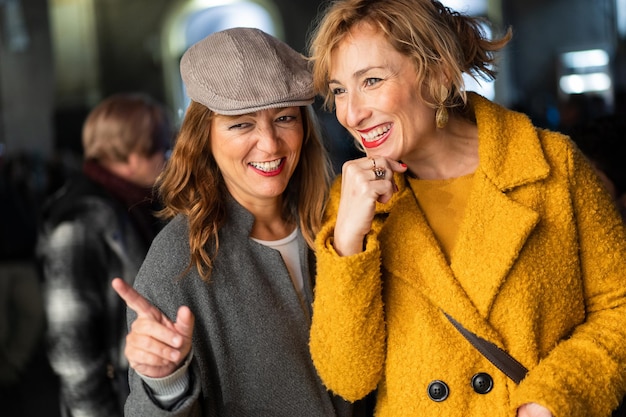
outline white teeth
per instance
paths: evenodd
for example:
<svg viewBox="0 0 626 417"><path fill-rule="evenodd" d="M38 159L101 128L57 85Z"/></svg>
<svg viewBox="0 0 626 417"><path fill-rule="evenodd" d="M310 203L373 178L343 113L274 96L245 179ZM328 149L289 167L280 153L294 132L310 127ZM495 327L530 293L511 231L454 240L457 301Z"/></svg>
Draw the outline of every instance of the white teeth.
<svg viewBox="0 0 626 417"><path fill-rule="evenodd" d="M387 125L385 126L376 128L364 135L362 135L362 137L365 141L369 142L373 141L387 132L391 127L391 125Z"/></svg>
<svg viewBox="0 0 626 417"><path fill-rule="evenodd" d="M282 159L277 159L277 160L266 162L250 162L250 166L251 165L257 169L258 169L265 172L270 172L275 170L280 166Z"/></svg>

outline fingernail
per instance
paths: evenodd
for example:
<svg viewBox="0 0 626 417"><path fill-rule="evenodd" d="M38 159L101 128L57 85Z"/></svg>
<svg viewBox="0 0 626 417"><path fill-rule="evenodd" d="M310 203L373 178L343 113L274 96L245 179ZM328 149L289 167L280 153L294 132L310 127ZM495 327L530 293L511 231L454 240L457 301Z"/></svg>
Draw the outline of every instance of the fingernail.
<svg viewBox="0 0 626 417"><path fill-rule="evenodd" d="M175 361L178 360L179 356L179 352L177 351L172 351L170 355L171 359Z"/></svg>
<svg viewBox="0 0 626 417"><path fill-rule="evenodd" d="M175 336L172 340L174 346L179 346L182 342L182 338L179 336Z"/></svg>
<svg viewBox="0 0 626 417"><path fill-rule="evenodd" d="M403 167L407 167L408 166L404 163L401 163L402 168Z"/></svg>

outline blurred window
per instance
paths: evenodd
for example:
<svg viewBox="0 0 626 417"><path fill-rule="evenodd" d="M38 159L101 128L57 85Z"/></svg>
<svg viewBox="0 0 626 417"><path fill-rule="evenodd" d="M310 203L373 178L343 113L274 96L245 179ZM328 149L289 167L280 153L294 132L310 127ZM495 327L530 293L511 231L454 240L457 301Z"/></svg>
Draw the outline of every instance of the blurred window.
<svg viewBox="0 0 626 417"><path fill-rule="evenodd" d="M626 0L616 0L616 14L617 28L620 38L626 38Z"/></svg>

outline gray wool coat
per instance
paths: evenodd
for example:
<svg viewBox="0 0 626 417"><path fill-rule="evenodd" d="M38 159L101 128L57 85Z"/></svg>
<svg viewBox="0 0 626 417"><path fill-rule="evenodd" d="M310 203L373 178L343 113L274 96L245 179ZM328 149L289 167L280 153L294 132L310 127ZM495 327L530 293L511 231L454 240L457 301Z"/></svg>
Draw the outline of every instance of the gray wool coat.
<svg viewBox="0 0 626 417"><path fill-rule="evenodd" d="M180 216L174 218L156 238L135 281L135 288L170 318L175 320L177 309L182 305L188 306L196 316L193 340L193 359L191 365L191 386L187 396L176 404L171 411L161 409L151 398L149 390L134 371L130 371L131 393L125 407L126 417L152 416L293 417L355 416L354 406L328 393L320 381L311 360L308 347L312 296L312 279L305 279L306 300L300 300L294 288L280 253L249 238L254 219L252 215L231 199L228 220L219 233L219 250L209 284L203 281L195 269L180 278L189 261L188 229L187 218ZM304 277L313 277L313 259L303 237L299 235L300 252ZM129 326L136 316L129 310Z"/></svg>

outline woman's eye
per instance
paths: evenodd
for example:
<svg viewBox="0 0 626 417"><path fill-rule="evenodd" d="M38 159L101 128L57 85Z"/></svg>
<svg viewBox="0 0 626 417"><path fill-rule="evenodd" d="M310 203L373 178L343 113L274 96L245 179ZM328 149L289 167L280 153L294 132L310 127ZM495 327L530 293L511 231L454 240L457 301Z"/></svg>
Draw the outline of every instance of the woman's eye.
<svg viewBox="0 0 626 417"><path fill-rule="evenodd" d="M296 116L286 115L285 115L277 118L277 122L288 122L296 120L297 118Z"/></svg>
<svg viewBox="0 0 626 417"><path fill-rule="evenodd" d="M236 123L238 124L230 125L228 129L231 130L245 129L246 128L250 126L250 123Z"/></svg>
<svg viewBox="0 0 626 417"><path fill-rule="evenodd" d="M337 95L341 94L345 92L345 89L341 87L336 87L331 89L332 94L336 96Z"/></svg>
<svg viewBox="0 0 626 417"><path fill-rule="evenodd" d="M383 80L379 78L367 78L365 81L365 85L368 86L372 86L376 84L381 81Z"/></svg>

